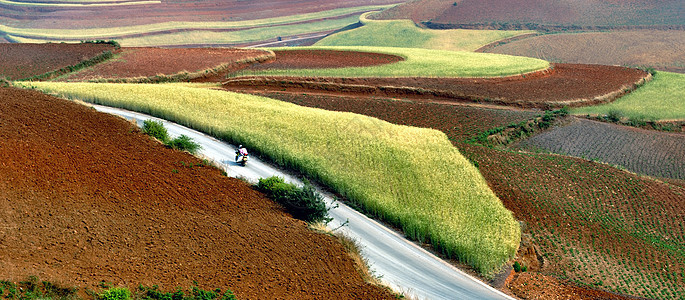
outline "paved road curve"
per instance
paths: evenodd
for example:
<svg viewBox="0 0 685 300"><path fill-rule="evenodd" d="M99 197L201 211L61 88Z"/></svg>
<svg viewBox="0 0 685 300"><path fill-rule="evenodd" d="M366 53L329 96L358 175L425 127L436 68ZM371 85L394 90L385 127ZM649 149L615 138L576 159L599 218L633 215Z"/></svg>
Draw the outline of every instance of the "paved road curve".
<svg viewBox="0 0 685 300"><path fill-rule="evenodd" d="M331 209L330 214L334 219L329 225L330 228L338 228L342 223L349 222L338 230L357 240L363 248L362 253L368 260L371 268L376 274L382 276L381 280L395 291L400 291L419 299L513 299L455 268L375 221L339 202L337 208ZM288 181L301 184L298 180L264 163L255 157L251 157L246 167L239 166L233 162L235 147L202 133L162 120L141 114L102 106L93 106L99 111L119 115L130 120L136 120L140 127L144 120L150 119L162 121L172 137L184 134L202 145L201 155L222 164L229 176L236 177L240 176L255 182L260 178L276 175L284 178ZM327 196L326 201L331 205L331 197Z"/></svg>

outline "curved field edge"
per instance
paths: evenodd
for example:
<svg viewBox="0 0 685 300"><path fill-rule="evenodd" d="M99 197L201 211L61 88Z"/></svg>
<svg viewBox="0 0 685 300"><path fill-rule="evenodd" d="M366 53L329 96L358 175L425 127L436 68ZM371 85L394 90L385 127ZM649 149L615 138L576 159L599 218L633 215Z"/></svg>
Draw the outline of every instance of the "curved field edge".
<svg viewBox="0 0 685 300"><path fill-rule="evenodd" d="M371 52L400 56L406 59L397 63L367 67L334 68L326 69L299 69L252 71L237 72L234 76L303 76L328 77L500 77L524 74L547 69L551 66L548 61L530 58L505 55L495 55L469 52L411 48L379 47L349 46L327 47L314 46L313 47L272 48L272 50L329 50Z"/></svg>
<svg viewBox="0 0 685 300"><path fill-rule="evenodd" d="M306 34L324 33L336 30L356 22L357 16L353 15L339 18L327 18L317 21L258 27L233 30L193 29L153 33L127 37L112 36L106 39L115 39L122 45L128 47L163 46L185 46L208 45L239 45L287 37L293 37ZM60 41L60 39L39 39L8 35L7 39L15 43L42 43Z"/></svg>
<svg viewBox="0 0 685 300"><path fill-rule="evenodd" d="M668 72L658 72L654 75L652 80L641 87L611 103L595 106L572 109L571 113L577 115L607 115L611 112L616 112L623 116L636 120L640 119L644 120L665 121L685 120L685 74L672 73Z"/></svg>
<svg viewBox="0 0 685 300"><path fill-rule="evenodd" d="M61 39L68 40L91 39L105 39L124 36L147 34L158 32L199 29L210 30L223 30L283 25L301 22L307 22L345 16L350 14L366 12L370 10L375 10L387 8L393 5L373 5L371 6L361 6L346 8L341 8L318 12L301 14L288 16L276 17L252 20L217 22L188 22L178 21L129 26L76 29L27 28L12 27L4 25L0 25L0 32L10 35L36 39Z"/></svg>
<svg viewBox="0 0 685 300"><path fill-rule="evenodd" d="M360 206L367 212L402 229L408 237L423 242L428 242L445 255L469 264L484 275L494 271L515 255L520 239L520 229L518 223L489 188L479 171L463 157L441 131L396 125L361 115L308 108L266 98L219 91L162 85L41 83L21 84L66 97L139 111L177 122L229 141L242 143L283 166L295 169L325 184ZM415 149L426 149L420 153Z"/></svg>
<svg viewBox="0 0 685 300"><path fill-rule="evenodd" d="M410 20L377 20L367 19L370 12L361 15L360 20L362 27L333 34L316 43L315 46L368 46L391 47L419 48L458 51L472 51L497 41L522 35L534 33L534 31L514 31L457 29L453 30L436 30L420 28Z"/></svg>

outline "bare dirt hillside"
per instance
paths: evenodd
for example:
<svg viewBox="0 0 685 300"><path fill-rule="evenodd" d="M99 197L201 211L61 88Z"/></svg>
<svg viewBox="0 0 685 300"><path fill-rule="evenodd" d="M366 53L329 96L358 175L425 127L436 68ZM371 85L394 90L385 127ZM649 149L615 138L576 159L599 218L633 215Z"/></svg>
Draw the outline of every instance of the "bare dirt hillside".
<svg viewBox="0 0 685 300"><path fill-rule="evenodd" d="M22 280L31 275L69 286L96 289L96 284L101 281L132 287L157 284L167 290L190 286L196 280L202 289L231 288L240 299L380 299L393 297L388 292L364 282L343 247L332 237L315 233L242 181L225 177L216 169L187 154L169 149L139 132L133 125L122 119L97 112L87 107L36 92L0 87L0 223L0 279Z"/></svg>

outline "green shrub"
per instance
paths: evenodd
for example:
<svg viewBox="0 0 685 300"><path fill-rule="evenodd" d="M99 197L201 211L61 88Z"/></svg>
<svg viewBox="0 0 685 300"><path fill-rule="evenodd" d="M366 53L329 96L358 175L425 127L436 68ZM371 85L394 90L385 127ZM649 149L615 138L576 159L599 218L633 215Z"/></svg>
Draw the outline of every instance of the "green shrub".
<svg viewBox="0 0 685 300"><path fill-rule="evenodd" d="M174 149L191 152L189 153L193 154L196 154L199 149L201 149L201 145L195 142L189 137L185 135L182 135L168 142L167 145Z"/></svg>
<svg viewBox="0 0 685 300"><path fill-rule="evenodd" d="M161 121L145 120L143 127L143 132L153 137L166 144L169 140L168 132Z"/></svg>
<svg viewBox="0 0 685 300"><path fill-rule="evenodd" d="M287 183L280 177L272 176L272 177L259 179L257 187L260 191L264 192L267 196L285 207L288 212L292 214L295 218L303 220L307 222L315 222L327 220L328 210L322 196L316 192L313 186L306 182L304 186L300 188L293 184Z"/></svg>
<svg viewBox="0 0 685 300"><path fill-rule="evenodd" d="M146 287L142 286L139 286L136 298L147 300L235 300L237 299L231 290L229 288L223 295L220 289L216 289L212 291L206 291L194 286L189 293L185 293L181 288L177 288L175 292L166 292L160 291L158 286L154 285L151 287Z"/></svg>
<svg viewBox="0 0 685 300"><path fill-rule="evenodd" d="M609 110L607 117L608 120L615 123L620 121L622 119L623 115L623 114L621 111L612 109L613 110Z"/></svg>
<svg viewBox="0 0 685 300"><path fill-rule="evenodd" d="M131 293L127 288L119 287L113 287L115 288L111 288L104 291L98 296L98 300L129 300L131 297Z"/></svg>
<svg viewBox="0 0 685 300"><path fill-rule="evenodd" d="M521 266L519 262L517 260L515 263L514 261L513 268L515 272L520 272L521 270Z"/></svg>

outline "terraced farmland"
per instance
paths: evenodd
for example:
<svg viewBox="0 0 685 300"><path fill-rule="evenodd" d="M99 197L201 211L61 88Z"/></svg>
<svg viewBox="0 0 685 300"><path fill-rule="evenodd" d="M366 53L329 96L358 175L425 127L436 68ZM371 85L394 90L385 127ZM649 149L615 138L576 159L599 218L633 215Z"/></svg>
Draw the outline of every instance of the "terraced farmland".
<svg viewBox="0 0 685 300"><path fill-rule="evenodd" d="M180 4L166 2L162 3L143 3L135 6L127 5L103 6L93 5L70 9L57 5L51 9L56 10L64 9L67 18L75 12L79 19L86 19L90 12L98 12L88 24L81 27L69 28L61 27L58 22L46 23L39 22L41 11L37 7L34 15L24 9L20 14L9 16L9 20L16 18L17 22L5 21L0 25L0 32L7 40L20 43L69 42L84 40L117 40L122 46L159 46L234 45L257 44L263 41L273 41L306 35L327 33L357 22L362 13L389 7L386 1L379 0L380 5L349 5L352 3L309 3L316 6L308 6L304 3L299 7L286 6L273 10L272 3L250 2L249 6L269 5L263 12L264 18L259 18L260 13L254 13L238 18L234 15L240 14L240 9L253 9L254 7L246 8L239 2L215 3L206 7L204 2L196 5L205 9L206 16L195 21L196 16L190 16L185 6L193 6L192 2ZM157 16L166 9L170 10L160 17L167 20L171 14L177 17L167 21L155 21L154 17L144 19L145 15ZM109 22L104 21L109 17L113 19ZM35 17L37 21L26 21ZM277 15L276 10L284 13ZM71 27L75 22L68 22ZM232 12L227 16L226 11ZM136 18L129 17L134 14Z"/></svg>
<svg viewBox="0 0 685 300"><path fill-rule="evenodd" d="M631 128L582 119L572 119L569 124L557 127L552 130L536 135L523 141L518 145L523 149L531 151L541 150L599 161L623 167L633 172L658 177L662 177L685 180L685 135L657 132Z"/></svg>
<svg viewBox="0 0 685 300"><path fill-rule="evenodd" d="M587 285L620 293L652 298L677 298L685 296L685 214L685 188L654 180L620 170L609 165L578 158L547 154L533 154L494 149L461 142L479 129L485 130L502 124L493 117L516 122L529 116L530 112L505 112L474 107L462 108L444 104L425 104L400 101L355 97L333 97L321 95L310 95L303 97L297 94L285 95L279 93L278 98L298 104L334 110L351 111L383 119L397 124L436 128L446 133L455 146L477 166L490 186L517 218L525 222L523 233L531 236L540 251L543 262L541 272L580 282ZM536 288L542 281L527 282L530 286L520 289L526 281L521 282L514 282L512 290L519 288L519 296L525 296L529 293L549 293ZM574 298L582 294L573 290Z"/></svg>
<svg viewBox="0 0 685 300"><path fill-rule="evenodd" d="M9 79L16 80L27 78L64 68L92 58L106 51L114 51L114 46L107 44L74 44L70 45L64 44L27 44L15 45L0 43L0 77L5 77Z"/></svg>
<svg viewBox="0 0 685 300"><path fill-rule="evenodd" d="M640 30L631 31L592 32L565 34L553 34L531 37L504 44L490 49L485 52L533 57L555 62L613 65L651 67L660 70L685 73L685 30Z"/></svg>
<svg viewBox="0 0 685 300"><path fill-rule="evenodd" d="M123 48L121 52L117 54L115 58L87 69L64 76L58 79L62 81L149 81L171 79L177 76L176 80L202 79L207 81L211 77L220 80L225 73L238 70L258 61L265 61L273 58L273 53L268 51L252 49L222 48L179 48L173 49L151 48Z"/></svg>
<svg viewBox="0 0 685 300"><path fill-rule="evenodd" d="M317 42L314 46L366 46L389 47L418 48L461 51L473 51L483 46L496 41L517 36L534 33L531 31L476 30L455 29L451 30L434 30L421 28L409 20L372 20L365 17L368 13L361 16L362 27L333 34Z"/></svg>

